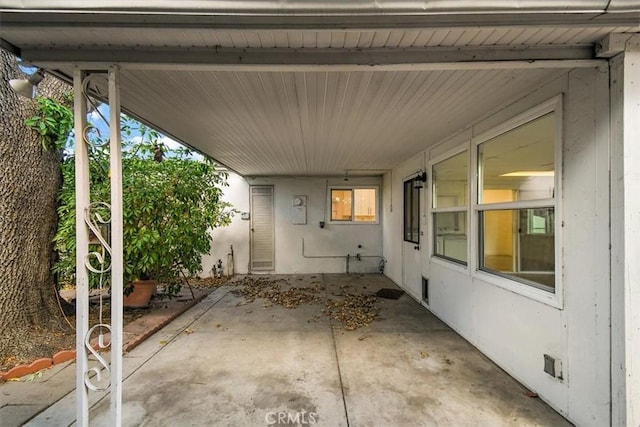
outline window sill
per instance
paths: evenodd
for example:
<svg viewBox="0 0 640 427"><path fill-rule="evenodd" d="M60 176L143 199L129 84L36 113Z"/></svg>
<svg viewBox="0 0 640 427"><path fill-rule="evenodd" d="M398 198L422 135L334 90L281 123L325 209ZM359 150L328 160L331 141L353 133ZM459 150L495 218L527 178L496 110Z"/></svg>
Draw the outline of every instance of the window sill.
<svg viewBox="0 0 640 427"><path fill-rule="evenodd" d="M558 291L558 286L556 286L556 292L552 293L520 282L479 270L472 275L472 277L485 283L499 287L519 295L558 309L563 309L563 303L561 295Z"/></svg>
<svg viewBox="0 0 640 427"><path fill-rule="evenodd" d="M436 255L431 255L431 261L442 266L467 274L469 274L469 269L468 264L463 264L446 258L440 257Z"/></svg>
<svg viewBox="0 0 640 427"><path fill-rule="evenodd" d="M381 223L378 221L370 221L372 222L366 221L330 221L326 224L333 225L378 225Z"/></svg>

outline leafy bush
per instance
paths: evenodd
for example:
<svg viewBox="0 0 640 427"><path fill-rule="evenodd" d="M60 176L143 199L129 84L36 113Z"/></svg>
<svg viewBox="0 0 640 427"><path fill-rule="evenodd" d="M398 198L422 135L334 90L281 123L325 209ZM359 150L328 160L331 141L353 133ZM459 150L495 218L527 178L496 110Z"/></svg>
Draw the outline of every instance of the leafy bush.
<svg viewBox="0 0 640 427"><path fill-rule="evenodd" d="M177 150L166 153L166 148L157 142L157 133L141 125L142 137L123 145L123 198L124 278L125 284L131 283L136 279L155 279L165 283L172 283L182 273L193 275L200 273L202 256L210 251L211 239L208 229L229 224L234 211L229 204L221 201L222 187L227 186L227 172L216 170L213 161L193 159L187 150ZM63 163L63 186L60 194L59 227L55 240L55 248L60 256L54 270L59 274L59 282L73 282L75 278L75 196L74 157L69 157ZM105 148L90 148L91 200L109 202L109 175L108 155ZM124 122L123 134L130 133L130 122ZM96 286L98 275L90 274L91 285ZM99 245L94 241L89 251L99 250ZM109 215L106 211L100 213L105 217ZM165 151L165 159L159 150Z"/></svg>
<svg viewBox="0 0 640 427"><path fill-rule="evenodd" d="M65 145L68 136L73 126L73 113L69 107L50 98L46 97L39 97L35 98L37 115L29 118L25 120L25 125L40 134L42 139L42 147L46 150L50 149L61 150ZM65 99L67 103L71 102L71 94L66 94Z"/></svg>

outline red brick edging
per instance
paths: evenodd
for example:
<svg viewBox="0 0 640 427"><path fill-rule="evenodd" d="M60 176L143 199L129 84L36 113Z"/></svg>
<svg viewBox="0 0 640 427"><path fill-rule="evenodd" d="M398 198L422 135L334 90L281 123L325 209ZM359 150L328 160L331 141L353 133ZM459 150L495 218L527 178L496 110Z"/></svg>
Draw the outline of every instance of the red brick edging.
<svg viewBox="0 0 640 427"><path fill-rule="evenodd" d="M208 293L204 293L182 305L170 308L162 313L158 311L150 313L135 321L128 325L124 331L128 331L135 332L134 336L123 344L123 353L127 353L170 322L206 297ZM41 358L34 361L29 364L18 365L6 372L0 372L0 382L29 375L67 361L75 360L76 354L76 350L62 350L54 355L52 358ZM93 343L94 348L97 346ZM149 322L149 326L145 325Z"/></svg>

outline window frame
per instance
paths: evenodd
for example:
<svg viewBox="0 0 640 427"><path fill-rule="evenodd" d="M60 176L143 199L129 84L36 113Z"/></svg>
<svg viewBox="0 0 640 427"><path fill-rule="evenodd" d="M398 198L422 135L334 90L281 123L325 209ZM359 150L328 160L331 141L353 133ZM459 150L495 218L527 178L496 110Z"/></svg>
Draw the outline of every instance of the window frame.
<svg viewBox="0 0 640 427"><path fill-rule="evenodd" d="M402 213L403 217L403 226L402 230L403 234L403 242L411 243L419 245L420 243L420 231L421 233L420 214L421 209L420 202L420 190L423 188L415 188L414 183L419 179L417 174L411 178L405 179L403 181L402 193L403 195L403 209ZM413 240L407 239L407 214L406 216L407 208L407 199L406 201L407 193L406 189L408 183L412 190L416 190L418 195L417 202L418 214L416 218L413 218L414 206L413 202L414 200L413 195L416 191L412 191L411 202L410 217L412 218L411 225L417 224L417 240Z"/></svg>
<svg viewBox="0 0 640 427"><path fill-rule="evenodd" d="M327 196L327 204L329 213L328 222L329 224L340 225L374 225L380 223L380 193L378 185L358 185L346 186L332 185L328 187ZM355 221L355 190L358 189L375 190L375 221ZM332 194L333 190L342 191L351 190L351 214L352 220L334 220L332 213Z"/></svg>
<svg viewBox="0 0 640 427"><path fill-rule="evenodd" d="M470 263L471 234L473 231L471 227L470 203L471 193L473 186L471 183L471 173L472 167L469 143L468 139L465 143L454 148L431 160L429 164L430 178L430 197L428 203L431 236L430 255L432 259L444 262L445 264L461 268L467 270ZM467 170L467 194L463 206L445 207L434 207L436 194L435 187L436 183L434 171L434 166L463 153L466 153L468 159ZM436 245L438 236L436 228L435 214L442 213L460 213L462 212L466 213L466 248L467 260L464 261L437 253Z"/></svg>
<svg viewBox="0 0 640 427"><path fill-rule="evenodd" d="M476 136L471 139L471 160L470 167L473 171L474 177L471 181L470 194L472 198L473 220L475 228L473 233L474 261L473 276L495 285L558 308L563 307L562 260L562 228L561 224L562 212L562 159L563 137L562 128L563 123L562 94L553 98L526 111ZM553 198L494 203L480 203L480 193L482 189L482 178L478 155L479 145L549 113L555 113L554 180L554 194ZM492 210L505 210L534 209L537 208L554 208L554 239L555 285L553 291L507 274L500 274L480 269L483 252L483 241L482 212Z"/></svg>

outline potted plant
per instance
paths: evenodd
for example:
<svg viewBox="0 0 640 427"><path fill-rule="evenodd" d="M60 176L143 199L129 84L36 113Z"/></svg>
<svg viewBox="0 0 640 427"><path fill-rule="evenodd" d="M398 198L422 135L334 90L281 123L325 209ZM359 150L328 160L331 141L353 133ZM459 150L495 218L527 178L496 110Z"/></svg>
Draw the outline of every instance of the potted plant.
<svg viewBox="0 0 640 427"><path fill-rule="evenodd" d="M202 256L210 251L211 242L209 229L228 224L234 212L227 203L220 201L222 193L221 187L226 186L227 172L218 171L210 160L194 158L190 152L183 149L166 152L166 148L158 143L158 134L140 124L142 138L123 144L123 224L125 297L146 287L147 300L131 302L136 306L146 305L156 282L165 284L174 292L179 289L178 276L183 275L194 275L201 271ZM59 229L55 239L59 260L55 268L61 279L72 280L75 273L75 197L73 168L75 163L71 157L63 162L64 181L60 196ZM108 156L104 149L92 147L90 164L91 178L90 188L92 201L109 199ZM94 287L98 278L90 276L90 283Z"/></svg>

